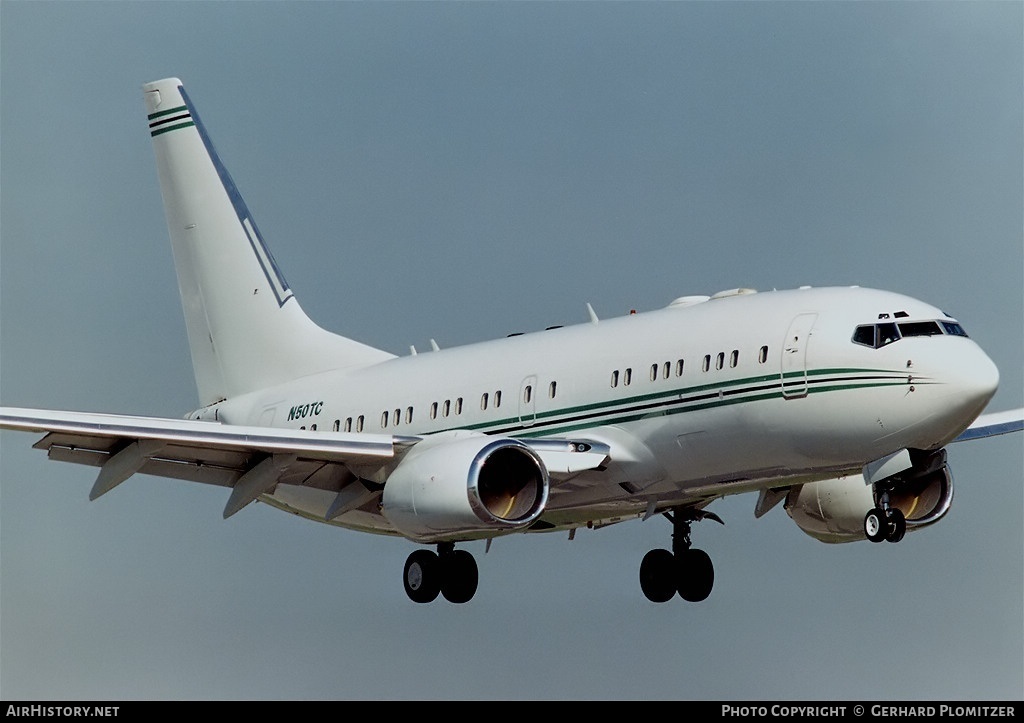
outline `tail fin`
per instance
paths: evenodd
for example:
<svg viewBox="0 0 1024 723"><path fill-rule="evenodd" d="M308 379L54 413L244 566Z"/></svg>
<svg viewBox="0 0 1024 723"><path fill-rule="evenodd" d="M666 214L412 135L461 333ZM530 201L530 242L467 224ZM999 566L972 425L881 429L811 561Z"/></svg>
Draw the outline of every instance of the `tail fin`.
<svg viewBox="0 0 1024 723"><path fill-rule="evenodd" d="M326 331L314 324L303 312L270 253L232 179L217 154L180 80L172 78L145 84L143 88L200 401L203 405L321 371L366 365L392 358L391 354Z"/></svg>

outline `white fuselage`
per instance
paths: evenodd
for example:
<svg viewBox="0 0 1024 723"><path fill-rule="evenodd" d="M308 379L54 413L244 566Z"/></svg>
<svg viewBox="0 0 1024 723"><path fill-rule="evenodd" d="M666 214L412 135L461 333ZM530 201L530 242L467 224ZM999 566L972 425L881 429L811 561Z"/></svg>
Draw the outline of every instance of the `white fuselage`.
<svg viewBox="0 0 1024 723"><path fill-rule="evenodd" d="M911 336L879 348L853 343L855 327L886 321L952 320L939 309L899 294L853 287L717 295L706 301L692 298L659 310L392 359L359 369L315 374L275 388L238 397L195 413L196 418L218 418L222 423L419 436L457 429L511 437L569 436L613 444L618 456L608 468L552 486L546 520L562 527L619 519L658 506L859 472L863 464L903 448L935 449L949 442L983 410L999 378L993 363L970 338L951 335ZM280 485L264 501L322 521L335 495L316 486ZM384 533L392 532L385 518L356 510L331 522Z"/></svg>

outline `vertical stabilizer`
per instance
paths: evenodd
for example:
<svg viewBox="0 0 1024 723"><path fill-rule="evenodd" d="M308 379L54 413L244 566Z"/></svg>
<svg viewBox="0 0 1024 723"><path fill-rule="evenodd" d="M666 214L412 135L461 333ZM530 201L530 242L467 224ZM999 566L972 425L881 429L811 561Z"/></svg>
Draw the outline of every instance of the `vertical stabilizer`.
<svg viewBox="0 0 1024 723"><path fill-rule="evenodd" d="M326 331L315 325L303 312L263 240L250 213L216 151L179 79L171 78L146 84L143 88L200 401L204 405L317 372L372 364L394 357L388 353Z"/></svg>

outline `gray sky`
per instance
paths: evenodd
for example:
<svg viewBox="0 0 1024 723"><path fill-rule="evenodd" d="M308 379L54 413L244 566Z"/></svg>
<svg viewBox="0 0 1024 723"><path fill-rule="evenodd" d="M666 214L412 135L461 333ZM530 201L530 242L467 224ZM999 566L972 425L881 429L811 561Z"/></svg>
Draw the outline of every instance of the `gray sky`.
<svg viewBox="0 0 1024 723"><path fill-rule="evenodd" d="M1024 249L1022 3L275 3L1 2L0 8L0 396L3 404L181 417L197 403L140 86L168 75L181 78L304 309L323 326L400 354L436 340L445 347L585 319L587 301L604 317L663 306L678 296L744 286L762 289L855 284L905 292L953 313L1002 369L994 411L1024 405ZM645 551L669 544L670 524L660 518L566 536L520 536L467 546L480 562L480 589L471 604L415 606L403 594L400 570L413 544L309 523L257 504L224 522L225 490L142 476L90 504L91 470L47 461L31 434L3 433L0 475L0 699L881 699L1022 699L1024 693L1024 457L1020 435L953 446L949 455L957 485L953 510L942 523L894 545L823 545L802 534L780 508L756 521L750 494L713 503L727 525L698 524L693 537L716 561L716 588L704 603L654 605L640 591L636 572Z"/></svg>

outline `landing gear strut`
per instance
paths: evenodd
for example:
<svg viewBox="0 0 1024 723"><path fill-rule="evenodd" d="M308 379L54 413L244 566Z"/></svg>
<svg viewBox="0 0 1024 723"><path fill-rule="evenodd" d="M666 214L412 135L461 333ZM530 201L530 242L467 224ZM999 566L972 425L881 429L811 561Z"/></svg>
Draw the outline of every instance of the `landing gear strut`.
<svg viewBox="0 0 1024 723"><path fill-rule="evenodd" d="M714 571L712 561L705 551L691 548L690 534L692 522L707 518L724 524L720 518L713 513L685 508L680 508L663 515L673 523L672 550L656 549L649 551L644 557L640 567L640 584L645 596L653 602L667 602L677 593L685 600L692 602L702 601L710 595L714 581Z"/></svg>
<svg viewBox="0 0 1024 723"><path fill-rule="evenodd" d="M433 602L440 593L449 602L461 604L470 601L476 592L478 581L478 569L473 555L466 550L456 550L452 541L437 544L437 553L424 549L419 549L410 554L406 561L403 576L404 587L408 596L413 602L422 603Z"/></svg>
<svg viewBox="0 0 1024 723"><path fill-rule="evenodd" d="M867 539L873 542L880 542L884 540L894 543L901 541L906 534L907 524L904 513L898 508L890 506L888 492L883 492L880 501L880 506L872 509L866 514L864 522L864 529Z"/></svg>

